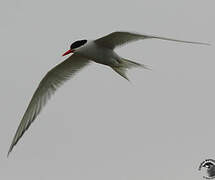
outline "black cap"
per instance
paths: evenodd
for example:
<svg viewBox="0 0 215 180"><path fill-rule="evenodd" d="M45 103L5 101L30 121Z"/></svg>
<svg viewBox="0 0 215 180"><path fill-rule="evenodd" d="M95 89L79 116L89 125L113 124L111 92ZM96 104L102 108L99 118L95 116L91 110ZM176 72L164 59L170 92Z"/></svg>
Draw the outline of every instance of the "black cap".
<svg viewBox="0 0 215 180"><path fill-rule="evenodd" d="M71 44L70 49L74 49L79 47L83 45L88 41L86 40L77 40L79 41L75 41L75 42Z"/></svg>

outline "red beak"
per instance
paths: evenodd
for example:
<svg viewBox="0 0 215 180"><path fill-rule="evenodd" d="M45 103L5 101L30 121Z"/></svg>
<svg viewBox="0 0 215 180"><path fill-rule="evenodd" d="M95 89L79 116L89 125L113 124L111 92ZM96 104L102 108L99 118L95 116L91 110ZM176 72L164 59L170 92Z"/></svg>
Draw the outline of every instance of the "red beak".
<svg viewBox="0 0 215 180"><path fill-rule="evenodd" d="M74 50L69 49L69 50L65 52L62 56L64 56L74 52Z"/></svg>

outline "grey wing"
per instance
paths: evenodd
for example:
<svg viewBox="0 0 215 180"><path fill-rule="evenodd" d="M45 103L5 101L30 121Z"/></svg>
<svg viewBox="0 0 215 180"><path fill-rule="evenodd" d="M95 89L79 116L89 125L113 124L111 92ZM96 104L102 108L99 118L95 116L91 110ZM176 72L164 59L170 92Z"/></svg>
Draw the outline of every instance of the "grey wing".
<svg viewBox="0 0 215 180"><path fill-rule="evenodd" d="M33 96L21 121L14 137L11 145L8 152L8 156L12 150L24 133L29 127L34 120L41 111L42 107L43 108L47 101L51 96L57 89L59 87L67 80L86 65L89 63L89 60L85 59L74 54L71 56L63 62L56 66L48 72L45 76L41 81Z"/></svg>
<svg viewBox="0 0 215 180"><path fill-rule="evenodd" d="M190 41L186 41L169 38L157 36L141 34L136 33L117 31L119 32L114 32L107 35L96 40L95 41L96 43L100 45L108 48L113 49L124 44L143 39L148 39L152 38L171 41L186 43L199 44L205 45L209 45L208 43L196 42Z"/></svg>

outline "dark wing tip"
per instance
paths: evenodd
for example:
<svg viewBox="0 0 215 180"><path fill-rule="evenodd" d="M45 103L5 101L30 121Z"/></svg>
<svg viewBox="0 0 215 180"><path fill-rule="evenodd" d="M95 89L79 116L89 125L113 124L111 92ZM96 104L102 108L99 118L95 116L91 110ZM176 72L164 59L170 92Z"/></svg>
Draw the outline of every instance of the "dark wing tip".
<svg viewBox="0 0 215 180"><path fill-rule="evenodd" d="M13 149L14 145L13 143L12 143L7 154L7 158L8 158Z"/></svg>
<svg viewBox="0 0 215 180"><path fill-rule="evenodd" d="M24 134L27 129L29 128L31 123L29 123L27 127L25 129L24 128L22 132L18 137L17 135L19 128L18 128L13 140L9 149L8 154L7 152L7 157L9 157L9 156L12 151L14 147L18 142Z"/></svg>
<svg viewBox="0 0 215 180"><path fill-rule="evenodd" d="M11 145L7 154L7 156L8 158L13 149L16 144L17 144L18 140L14 141L16 142L13 141Z"/></svg>

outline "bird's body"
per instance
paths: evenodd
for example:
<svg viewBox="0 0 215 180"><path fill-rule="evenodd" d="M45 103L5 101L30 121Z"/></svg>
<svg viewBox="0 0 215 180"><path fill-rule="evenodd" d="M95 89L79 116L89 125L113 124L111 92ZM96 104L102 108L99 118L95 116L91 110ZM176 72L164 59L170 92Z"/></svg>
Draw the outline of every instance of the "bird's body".
<svg viewBox="0 0 215 180"><path fill-rule="evenodd" d="M117 66L119 59L120 61L120 56L119 56L112 50L106 47L101 46L97 44L96 43L96 42L92 40L88 40L88 42L82 47L81 47L75 51L76 54L91 60L97 63L110 66Z"/></svg>
<svg viewBox="0 0 215 180"><path fill-rule="evenodd" d="M109 66L116 72L123 77L128 80L129 80L126 74L126 70L134 67L138 67L147 68L145 65L134 62L123 58L117 54L114 50L117 47L127 43L143 39L152 39L150 38L159 39L180 42L186 43L201 44L208 44L204 43L185 41L155 36L143 35L135 33L125 32L114 32L105 36L95 40L80 40L73 43L68 51L62 55L73 53L73 55L68 58L63 62L51 69L41 81L33 96L23 117L21 121L14 137L8 153L9 154L22 136L41 111L43 107L54 92L66 81L70 78L77 72L84 67L91 61Z"/></svg>

